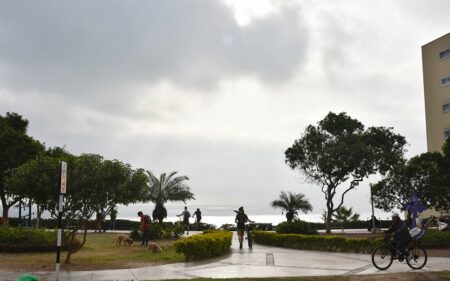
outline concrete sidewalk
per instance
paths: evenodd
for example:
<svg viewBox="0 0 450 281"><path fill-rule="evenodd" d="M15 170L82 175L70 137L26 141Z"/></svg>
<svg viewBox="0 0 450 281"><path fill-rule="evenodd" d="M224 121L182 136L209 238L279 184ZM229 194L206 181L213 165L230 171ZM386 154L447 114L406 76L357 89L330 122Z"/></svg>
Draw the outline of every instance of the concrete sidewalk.
<svg viewBox="0 0 450 281"><path fill-rule="evenodd" d="M239 250L236 235L234 235L231 253L222 257L198 262L181 263L130 269L90 271L62 272L60 280L152 280L175 279L187 279L199 277L222 278L245 277L278 277L301 276L348 275L406 272L412 271L405 262L394 261L393 265L387 271L380 271L373 267L370 255L366 254L336 253L295 250L258 245L254 245L253 250L249 250L246 246L243 250ZM420 271L435 271L448 270L450 266L450 258L439 258L429 258L426 267ZM38 276L42 280L55 280L55 272L36 272L32 275ZM15 280L21 273L14 273L0 272L0 280Z"/></svg>

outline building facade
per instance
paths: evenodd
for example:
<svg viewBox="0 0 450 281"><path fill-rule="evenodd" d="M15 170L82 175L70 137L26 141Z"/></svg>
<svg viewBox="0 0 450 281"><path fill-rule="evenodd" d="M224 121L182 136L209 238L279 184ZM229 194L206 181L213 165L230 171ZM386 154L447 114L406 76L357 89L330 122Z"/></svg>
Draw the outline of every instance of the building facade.
<svg viewBox="0 0 450 281"><path fill-rule="evenodd" d="M450 137L450 33L449 33L423 46L422 47L423 80L424 88L426 124L427 148L428 152L440 151L446 138ZM431 215L441 215L434 210L430 209L421 214L421 217L428 217Z"/></svg>
<svg viewBox="0 0 450 281"><path fill-rule="evenodd" d="M428 152L441 151L442 146L446 138L450 137L450 33L449 33L423 46L422 47L423 79L424 85L426 123L427 145Z"/></svg>

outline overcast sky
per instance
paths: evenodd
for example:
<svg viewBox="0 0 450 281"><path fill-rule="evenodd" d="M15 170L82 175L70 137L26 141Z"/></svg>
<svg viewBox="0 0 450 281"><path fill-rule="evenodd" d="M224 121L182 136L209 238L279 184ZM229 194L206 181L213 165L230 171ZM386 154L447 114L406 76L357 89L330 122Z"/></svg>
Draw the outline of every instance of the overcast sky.
<svg viewBox="0 0 450 281"><path fill-rule="evenodd" d="M49 146L65 146L71 153L98 153L109 159L117 159L157 173L177 171L190 177L189 183L197 199L189 205L254 205L267 206L283 190L304 193L311 200L315 213L321 213L325 206L323 195L317 186L306 184L299 171L291 171L284 162L284 152L302 133L307 125L316 123L330 111L345 112L369 126L388 126L408 138L408 157L425 152L426 146L421 54L421 46L449 32L450 20L447 1L367 1L287 1L245 0L163 1L12 1L0 0L0 113L17 112L30 121L29 134ZM348 196L346 205L361 213L370 211L367 181Z"/></svg>

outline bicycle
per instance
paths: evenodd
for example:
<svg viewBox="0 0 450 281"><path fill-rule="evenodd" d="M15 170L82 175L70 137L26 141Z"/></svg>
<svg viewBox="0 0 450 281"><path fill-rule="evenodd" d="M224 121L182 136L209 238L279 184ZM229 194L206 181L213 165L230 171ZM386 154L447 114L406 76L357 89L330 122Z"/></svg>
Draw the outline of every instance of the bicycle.
<svg viewBox="0 0 450 281"><path fill-rule="evenodd" d="M245 229L247 236L246 238L248 243L248 246L250 250L252 249L253 241L252 231L254 223L253 221L248 221L251 223L247 224L246 223Z"/></svg>
<svg viewBox="0 0 450 281"><path fill-rule="evenodd" d="M421 269L426 265L428 257L425 248L421 245L420 241L424 234L427 227L436 217L432 217L428 223L424 227L422 235L416 239L411 239L406 248L406 254L404 258L409 267L413 269ZM373 250L372 255L372 262L375 267L380 270L385 270L389 268L392 264L395 258L391 257L390 239L389 239L391 235L385 235L384 240L384 244L377 247ZM401 255L400 251L396 247L396 251L398 255L398 260L402 263Z"/></svg>

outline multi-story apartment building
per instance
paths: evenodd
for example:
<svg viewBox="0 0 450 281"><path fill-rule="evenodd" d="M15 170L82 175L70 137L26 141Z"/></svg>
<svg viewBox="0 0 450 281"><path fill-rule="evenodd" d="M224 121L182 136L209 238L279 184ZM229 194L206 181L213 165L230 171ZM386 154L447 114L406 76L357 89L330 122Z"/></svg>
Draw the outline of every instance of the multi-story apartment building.
<svg viewBox="0 0 450 281"><path fill-rule="evenodd" d="M428 151L440 151L443 144L446 138L450 137L450 33L449 33L423 46L422 47L423 76L425 103L426 125L427 143Z"/></svg>
<svg viewBox="0 0 450 281"><path fill-rule="evenodd" d="M450 138L450 33L449 33L423 46L422 47L423 76L425 105L426 126L427 144L427 148L429 152L437 151L441 151L442 146L446 138ZM424 212L421 216L426 217L430 215L440 215L432 209Z"/></svg>

